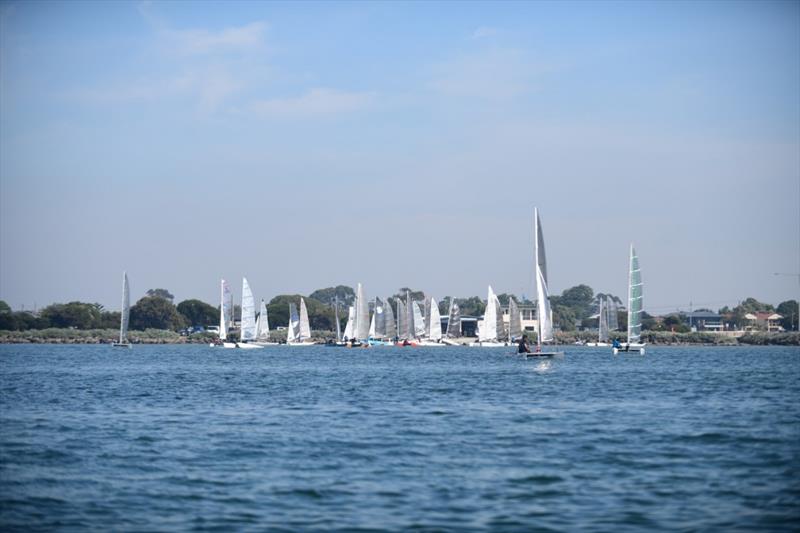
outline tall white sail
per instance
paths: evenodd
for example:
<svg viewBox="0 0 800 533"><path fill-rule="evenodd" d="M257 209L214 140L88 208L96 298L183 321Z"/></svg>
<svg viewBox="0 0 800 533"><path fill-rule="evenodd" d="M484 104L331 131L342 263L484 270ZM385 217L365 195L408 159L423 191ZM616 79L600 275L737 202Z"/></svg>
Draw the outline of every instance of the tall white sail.
<svg viewBox="0 0 800 533"><path fill-rule="evenodd" d="M396 300L397 304L397 336L401 339L408 339L408 314L405 305L402 300L398 297Z"/></svg>
<svg viewBox="0 0 800 533"><path fill-rule="evenodd" d="M447 338L456 338L461 337L461 325L460 308L455 299L451 297L450 309L448 315L448 322L446 334Z"/></svg>
<svg viewBox="0 0 800 533"><path fill-rule="evenodd" d="M405 338L410 339L415 338L415 332L414 307L414 303L411 299L410 293L411 292L407 291L406 304L406 319L407 317L406 325Z"/></svg>
<svg viewBox="0 0 800 533"><path fill-rule="evenodd" d="M219 338L226 341L228 328L228 319L231 310L229 302L230 302L231 293L226 280L222 279L221 282L221 294L220 315Z"/></svg>
<svg viewBox="0 0 800 533"><path fill-rule="evenodd" d="M608 327L609 331L615 331L619 330L618 311L618 306L616 302L611 296L607 296L606 305L606 310Z"/></svg>
<svg viewBox="0 0 800 533"><path fill-rule="evenodd" d="M289 306L289 321L287 329L287 342L295 342L299 340L300 332L300 318L296 307L294 303L290 301Z"/></svg>
<svg viewBox="0 0 800 533"><path fill-rule="evenodd" d="M368 337L371 338L375 338L376 336L376 313L373 313L371 317L369 330L368 333Z"/></svg>
<svg viewBox="0 0 800 533"><path fill-rule="evenodd" d="M374 328L371 327L370 336L374 338L384 338L386 335L386 317L385 308L380 299L376 297L373 318Z"/></svg>
<svg viewBox="0 0 800 533"><path fill-rule="evenodd" d="M545 342L549 342L553 340L552 316L547 288L541 269L537 265L537 316L539 328L538 339L538 344Z"/></svg>
<svg viewBox="0 0 800 533"><path fill-rule="evenodd" d="M342 340L341 331L341 327L339 315L339 310L338 295L335 295L334 304L335 323L336 331L336 339L338 343Z"/></svg>
<svg viewBox="0 0 800 533"><path fill-rule="evenodd" d="M442 339L441 319L438 304L434 298L431 298L429 302L430 307L429 332L429 337L431 340L438 341Z"/></svg>
<svg viewBox="0 0 800 533"><path fill-rule="evenodd" d="M490 285L488 291L487 303L485 309L483 321L481 325L478 339L482 342L496 340L497 338L497 308L495 304L496 297Z"/></svg>
<svg viewBox="0 0 800 533"><path fill-rule="evenodd" d="M369 336L370 321L369 314L369 304L366 298L361 284L357 283L356 302L356 326L355 337L360 340L366 340Z"/></svg>
<svg viewBox="0 0 800 533"><path fill-rule="evenodd" d="M122 291L121 314L120 334L119 343L122 344L127 342L127 336L129 321L130 304L129 287L128 277L126 272L123 272L123 287Z"/></svg>
<svg viewBox="0 0 800 533"><path fill-rule="evenodd" d="M534 259L537 294L537 317L539 328L537 344L541 345L542 342L549 342L553 340L552 315L549 300L549 295L547 287L547 276L543 234L538 209L535 208L534 225Z"/></svg>
<svg viewBox="0 0 800 533"><path fill-rule="evenodd" d="M509 297L509 333L508 335L509 341L513 341L522 336L521 315L518 305L513 297Z"/></svg>
<svg viewBox="0 0 800 533"><path fill-rule="evenodd" d="M638 257L632 243L630 249L629 289L628 294L628 343L639 342L641 331L641 323L643 304L643 287Z"/></svg>
<svg viewBox="0 0 800 533"><path fill-rule="evenodd" d="M423 310L424 328L426 337L430 331L431 319L431 310L430 299L424 296L424 306Z"/></svg>
<svg viewBox="0 0 800 533"><path fill-rule="evenodd" d="M386 338L392 339L397 336L397 330L393 313L391 306L387 300L384 307L384 313L385 317L384 324L384 331L383 333Z"/></svg>
<svg viewBox="0 0 800 533"><path fill-rule="evenodd" d="M604 296L599 299L598 330L598 342L605 342L609 340L608 310L607 296Z"/></svg>
<svg viewBox="0 0 800 533"><path fill-rule="evenodd" d="M348 317L344 333L343 338L349 340L347 341L353 340L354 336L355 306L349 306L348 311Z"/></svg>
<svg viewBox="0 0 800 533"><path fill-rule="evenodd" d="M299 328L299 340L305 340L311 337L310 325L309 320L308 313L304 299L301 296L300 301Z"/></svg>
<svg viewBox="0 0 800 533"><path fill-rule="evenodd" d="M425 337L426 333L424 317L424 313L421 306L419 302L414 302L413 306L414 326L414 337L419 338Z"/></svg>
<svg viewBox="0 0 800 533"><path fill-rule="evenodd" d="M260 303L260 308L256 326L256 339L259 341L265 341L269 340L269 324L267 308L264 300L262 299Z"/></svg>
<svg viewBox="0 0 800 533"><path fill-rule="evenodd" d="M243 341L254 340L256 336L255 307L254 298L247 279L243 277L242 284L241 319L240 339Z"/></svg>
<svg viewBox="0 0 800 533"><path fill-rule="evenodd" d="M495 305L495 316L496 324L495 329L497 336L498 340L505 337L505 324L503 318L502 307L500 303L499 299L496 294L494 299Z"/></svg>

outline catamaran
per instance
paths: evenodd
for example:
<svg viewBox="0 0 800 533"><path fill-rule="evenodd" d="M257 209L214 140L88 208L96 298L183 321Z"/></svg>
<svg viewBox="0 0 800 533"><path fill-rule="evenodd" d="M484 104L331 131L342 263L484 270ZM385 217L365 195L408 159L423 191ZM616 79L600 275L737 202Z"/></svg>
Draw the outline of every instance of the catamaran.
<svg viewBox="0 0 800 533"><path fill-rule="evenodd" d="M541 223L537 208L534 209L534 253L535 277L537 292L537 316L538 330L536 351L525 355L529 357L536 356L545 356L564 355L563 351L554 350L542 351L543 343L554 341L554 336L551 311L547 286L547 277L546 258Z"/></svg>
<svg viewBox="0 0 800 533"><path fill-rule="evenodd" d="M628 306L627 343L619 347L614 347L613 352L615 355L621 351L628 352L632 349L640 354L645 354L645 343L640 343L641 329L641 323L643 307L643 287L638 256L632 244L630 246L629 267Z"/></svg>
<svg viewBox="0 0 800 533"><path fill-rule="evenodd" d="M126 272L123 272L122 302L121 305L121 319L119 341L112 344L113 347L118 347L131 348L131 344L128 342L127 335L129 320L130 303L129 292L129 284Z"/></svg>
<svg viewBox="0 0 800 533"><path fill-rule="evenodd" d="M310 340L311 336L310 327L307 308L304 300L301 296L300 301L300 307L299 316L296 306L292 301L289 305L289 313L290 317L287 332L287 345L292 346L307 346L316 344Z"/></svg>

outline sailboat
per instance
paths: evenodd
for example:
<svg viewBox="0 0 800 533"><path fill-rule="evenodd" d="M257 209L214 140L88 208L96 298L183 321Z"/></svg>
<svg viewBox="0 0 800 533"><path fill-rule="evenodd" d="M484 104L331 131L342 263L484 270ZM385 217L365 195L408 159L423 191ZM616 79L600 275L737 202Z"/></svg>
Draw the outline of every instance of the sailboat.
<svg viewBox="0 0 800 533"><path fill-rule="evenodd" d="M243 277L242 282L241 316L240 335L240 342L236 343L236 348L249 349L263 348L263 346L250 342L255 340L257 335L257 330L255 312L255 303L252 291L246 278Z"/></svg>
<svg viewBox="0 0 800 533"><path fill-rule="evenodd" d="M355 313L355 330L353 334L356 341L358 342L367 343L369 336L370 323L369 314L369 303L365 296L361 283L358 283L356 292Z"/></svg>
<svg viewBox="0 0 800 533"><path fill-rule="evenodd" d="M131 348L131 344L127 341L127 335L129 320L130 303L129 292L129 284L126 272L123 272L122 302L121 305L121 317L119 341L112 344L113 347Z"/></svg>
<svg viewBox="0 0 800 533"><path fill-rule="evenodd" d="M220 286L221 291L220 310L219 341L210 344L210 346L221 346L225 348L235 348L237 343L227 342L226 343L229 325L233 322L232 317L233 306L231 293L226 280L222 279Z"/></svg>
<svg viewBox="0 0 800 533"><path fill-rule="evenodd" d="M394 345L391 340L395 335L394 317L393 319L391 308L388 304L384 304L380 299L376 297L374 309L369 335L369 346L377 346Z"/></svg>
<svg viewBox="0 0 800 533"><path fill-rule="evenodd" d="M290 317L287 332L287 345L294 346L307 346L316 344L310 340L311 334L307 308L304 299L300 297L299 315L295 305L292 301L289 305L289 313Z"/></svg>
<svg viewBox="0 0 800 533"><path fill-rule="evenodd" d="M535 277L537 292L537 320L538 324L537 345L536 351L525 355L529 357L536 356L545 356L564 355L563 351L552 350L546 351L542 350L543 343L554 341L552 318L547 285L547 275L546 260L542 229L537 207L534 211L534 259Z"/></svg>
<svg viewBox="0 0 800 533"><path fill-rule="evenodd" d="M502 319L502 312L499 300L495 294L491 286L489 286L486 306L482 323L480 325L478 333L478 341L471 344L471 346L480 347L500 347L508 345L499 339L504 336L504 325Z"/></svg>
<svg viewBox="0 0 800 533"><path fill-rule="evenodd" d="M586 343L586 346L593 347L607 347L611 345L608 344L609 336L609 298L603 295L599 300L598 327L598 342L590 342Z"/></svg>
<svg viewBox="0 0 800 533"><path fill-rule="evenodd" d="M256 319L256 335L253 344L261 346L278 346L279 343L270 339L268 314L265 302L262 298L260 305L259 313Z"/></svg>
<svg viewBox="0 0 800 533"><path fill-rule="evenodd" d="M453 339L462 338L461 327L461 322L460 307L452 296L450 299L450 305L448 313L448 319L446 332L442 342L449 345L459 345L459 343Z"/></svg>
<svg viewBox="0 0 800 533"><path fill-rule="evenodd" d="M441 325L441 316L439 311L438 304L432 296L430 299L426 299L427 304L426 306L429 310L429 317L427 321L427 328L424 339L417 344L421 346L447 346L442 341L443 335Z"/></svg>
<svg viewBox="0 0 800 533"><path fill-rule="evenodd" d="M632 244L630 246L629 267L628 306L627 343L620 347L614 347L613 352L615 355L621 351L628 352L632 349L640 354L645 354L645 343L640 343L641 329L641 323L643 307L643 287L638 256Z"/></svg>

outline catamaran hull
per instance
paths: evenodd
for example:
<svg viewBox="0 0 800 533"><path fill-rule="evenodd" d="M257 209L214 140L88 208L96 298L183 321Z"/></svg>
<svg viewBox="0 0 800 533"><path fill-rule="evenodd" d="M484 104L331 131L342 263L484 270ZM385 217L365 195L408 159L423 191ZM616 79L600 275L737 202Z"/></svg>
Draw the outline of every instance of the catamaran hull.
<svg viewBox="0 0 800 533"><path fill-rule="evenodd" d="M489 341L480 341L467 345L473 347L493 348L502 347L506 347L510 345L507 343L495 342Z"/></svg>
<svg viewBox="0 0 800 533"><path fill-rule="evenodd" d="M643 355L645 354L645 348L646 344L640 343L630 343L632 344L622 346L621 348L613 348L613 354L617 355L621 353L631 353Z"/></svg>
<svg viewBox="0 0 800 533"><path fill-rule="evenodd" d="M129 348L130 348L133 346L129 343L124 343L114 342L113 344L112 342L112 347Z"/></svg>

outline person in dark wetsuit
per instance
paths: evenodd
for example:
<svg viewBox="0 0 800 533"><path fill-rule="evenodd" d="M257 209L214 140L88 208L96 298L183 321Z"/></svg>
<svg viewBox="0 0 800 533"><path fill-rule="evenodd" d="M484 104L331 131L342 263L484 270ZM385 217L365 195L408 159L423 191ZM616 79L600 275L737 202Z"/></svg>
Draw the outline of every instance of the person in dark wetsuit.
<svg viewBox="0 0 800 533"><path fill-rule="evenodd" d="M518 353L531 353L529 346L528 347L527 335L523 335L518 344Z"/></svg>

